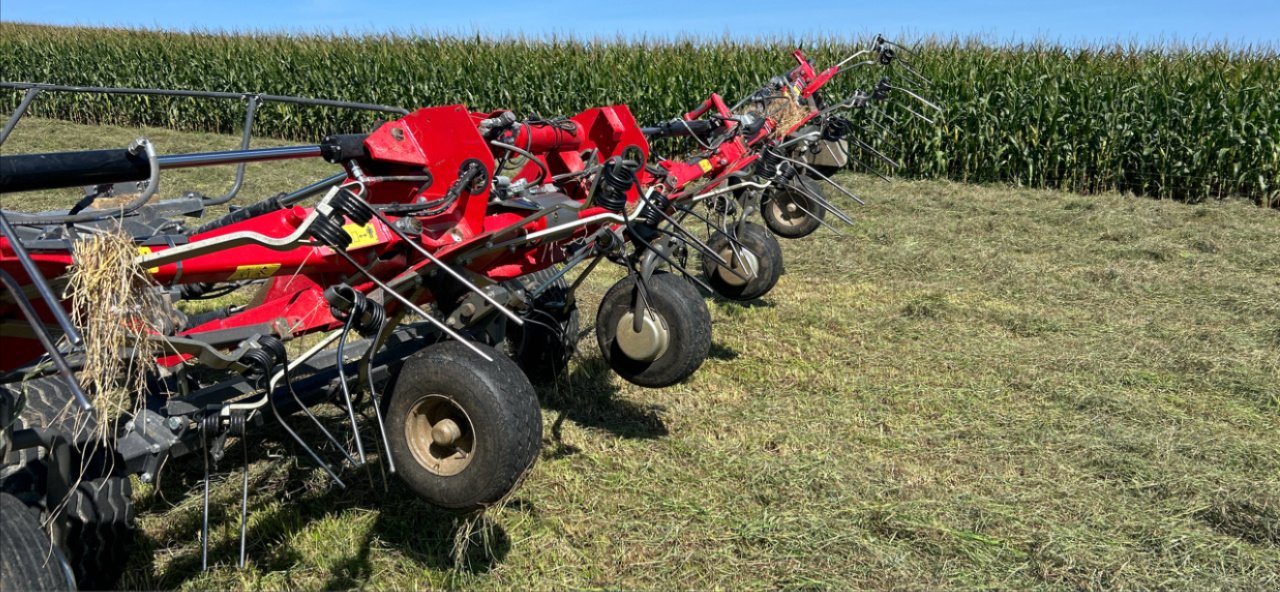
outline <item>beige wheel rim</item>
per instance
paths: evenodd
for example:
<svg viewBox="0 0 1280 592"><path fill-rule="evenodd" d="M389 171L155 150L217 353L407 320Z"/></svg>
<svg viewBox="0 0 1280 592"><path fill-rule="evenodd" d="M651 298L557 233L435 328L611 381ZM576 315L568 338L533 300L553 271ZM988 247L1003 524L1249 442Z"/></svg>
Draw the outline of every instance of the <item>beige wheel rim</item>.
<svg viewBox="0 0 1280 592"><path fill-rule="evenodd" d="M428 471L439 476L453 476L465 470L475 453L475 440L474 427L468 415L452 398L438 394L429 394L418 399L408 413L405 424L405 436L415 460Z"/></svg>

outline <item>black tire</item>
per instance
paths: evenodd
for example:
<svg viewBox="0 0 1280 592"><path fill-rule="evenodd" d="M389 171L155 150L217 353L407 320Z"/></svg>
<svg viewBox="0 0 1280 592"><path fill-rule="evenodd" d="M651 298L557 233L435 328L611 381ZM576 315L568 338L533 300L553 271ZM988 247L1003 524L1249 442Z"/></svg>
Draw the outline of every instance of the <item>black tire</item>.
<svg viewBox="0 0 1280 592"><path fill-rule="evenodd" d="M831 178L842 170L842 167L831 165L826 165L812 164L813 169L825 177Z"/></svg>
<svg viewBox="0 0 1280 592"><path fill-rule="evenodd" d="M575 353L580 327L580 314L576 303L569 292L569 284L561 277L532 301L530 309L524 313L525 321L523 326L511 321L507 323L505 341L506 352L524 372L534 384L550 383L566 372L570 360ZM521 277L517 281L522 290L532 290L542 285L556 273L556 269L547 269Z"/></svg>
<svg viewBox="0 0 1280 592"><path fill-rule="evenodd" d="M601 301L596 322L596 336L602 355L616 373L629 382L643 387L660 388L672 385L687 379L700 367L710 351L711 337L711 319L706 303L693 284L683 278L664 272L656 272L646 284L649 308L655 313L659 324L668 332L667 342L661 353L651 360L632 359L618 343L618 331L621 320L630 317L637 288L633 275L621 280L610 288Z"/></svg>
<svg viewBox="0 0 1280 592"><path fill-rule="evenodd" d="M69 579L61 553L53 546L38 519L38 512L24 505L18 498L6 493L0 493L0 587L4 590L36 590L43 591L72 589L74 585Z"/></svg>
<svg viewBox="0 0 1280 592"><path fill-rule="evenodd" d="M708 246L727 261L737 264L737 271L750 278L745 281L709 257L702 256L702 270L708 284L721 296L738 301L750 301L764 296L776 285L784 270L782 250L776 239L765 228L746 222L739 230L737 237L743 251L735 251L732 247L728 237L719 231L708 240ZM747 259L747 264L738 263L740 259ZM742 258L736 255L741 252Z"/></svg>
<svg viewBox="0 0 1280 592"><path fill-rule="evenodd" d="M542 423L538 400L531 384L515 363L491 347L475 344L494 360L486 361L460 342L448 341L429 346L405 361L386 404L387 437L398 474L419 497L435 506L460 513L474 512L495 504L512 492L536 460L541 443ZM445 450L434 438L435 429L445 419L450 419L458 429L454 447ZM467 452L464 463L457 457L456 449ZM447 417L433 416L437 410Z"/></svg>
<svg viewBox="0 0 1280 592"><path fill-rule="evenodd" d="M766 227L777 236L789 239L798 239L809 235L818 229L826 215L826 210L813 201L810 197L792 187L777 187L767 193L761 207L761 215ZM821 187L817 182L809 178L801 176L791 181L792 184L803 184L806 190L822 195Z"/></svg>
<svg viewBox="0 0 1280 592"><path fill-rule="evenodd" d="M60 430L72 443L72 477L78 484L59 505L69 522L64 552L79 587L86 589L112 589L124 571L135 535L135 525L131 483L108 448L90 438L97 426L74 414L73 396L63 380L54 376L26 382L22 387L26 397L16 428L42 427ZM0 473L0 490L15 496L47 517L51 508L47 507L48 459L40 447L10 453L10 462Z"/></svg>

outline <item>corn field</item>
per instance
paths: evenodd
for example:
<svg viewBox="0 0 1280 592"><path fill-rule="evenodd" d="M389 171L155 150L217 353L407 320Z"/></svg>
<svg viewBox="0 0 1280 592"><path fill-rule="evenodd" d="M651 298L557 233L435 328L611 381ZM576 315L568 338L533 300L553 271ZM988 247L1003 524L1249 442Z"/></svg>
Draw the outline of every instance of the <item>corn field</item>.
<svg viewBox="0 0 1280 592"><path fill-rule="evenodd" d="M1246 196L1269 206L1280 206L1280 53L1274 48L1094 46L1081 48L1044 44L993 47L975 41L929 40L917 44L914 63L934 84L921 92L945 108L932 125L913 119L897 107L859 117L879 117L897 132L892 137L868 132L865 141L902 162L898 175L1059 188L1085 193L1112 190L1195 201L1211 197ZM0 79L82 85L246 91L380 103L408 107L463 103L479 109L510 108L524 114L560 115L603 104L627 103L643 124L668 119L695 107L713 90L735 100L794 64L788 53L799 43L820 68L861 47L857 40L572 41L441 37L181 33L0 24ZM46 95L31 108L32 115L90 123L163 126L186 130L237 132L243 121L243 104L182 99ZM257 133L310 142L334 132L365 130L376 121L369 115L319 108L272 105L260 110ZM839 99L855 88L869 88L884 70L871 69L839 81L828 95ZM13 110L21 93L0 92L0 107Z"/></svg>

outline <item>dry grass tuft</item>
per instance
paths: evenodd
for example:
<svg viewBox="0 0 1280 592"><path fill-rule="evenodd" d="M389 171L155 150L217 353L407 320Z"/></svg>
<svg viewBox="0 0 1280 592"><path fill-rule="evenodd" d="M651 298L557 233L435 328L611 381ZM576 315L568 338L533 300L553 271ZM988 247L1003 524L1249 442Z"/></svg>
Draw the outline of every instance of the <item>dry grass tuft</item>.
<svg viewBox="0 0 1280 592"><path fill-rule="evenodd" d="M108 436L115 418L133 410L133 393L144 390L147 371L161 352L159 345L147 341L147 335L159 333L174 320L170 307L145 270L133 262L139 251L133 240L119 229L94 235L76 242L74 249L75 262L70 270L66 296L71 300L73 321L82 332L85 343L85 363L80 375L82 384L91 395L98 414L98 438Z"/></svg>

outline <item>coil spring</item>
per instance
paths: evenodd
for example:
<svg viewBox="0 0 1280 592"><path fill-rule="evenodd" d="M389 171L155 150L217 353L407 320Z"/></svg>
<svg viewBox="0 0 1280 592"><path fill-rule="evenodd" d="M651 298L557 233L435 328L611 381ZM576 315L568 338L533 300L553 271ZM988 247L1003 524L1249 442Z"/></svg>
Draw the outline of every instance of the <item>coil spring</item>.
<svg viewBox="0 0 1280 592"><path fill-rule="evenodd" d="M887 77L882 77L877 83L873 90L871 97L873 100L882 101L887 98L892 87Z"/></svg>
<svg viewBox="0 0 1280 592"><path fill-rule="evenodd" d="M374 216L372 208L366 201L350 191L345 189L338 192L330 202L335 214L342 214L354 222L361 225L367 224Z"/></svg>
<svg viewBox="0 0 1280 592"><path fill-rule="evenodd" d="M356 194L345 189L338 192L329 202L332 209L332 215L317 217L308 231L311 236L327 246L337 249L345 250L352 243L352 238L343 227L342 221L344 217L360 225L366 224L373 218L374 214L372 207Z"/></svg>
<svg viewBox="0 0 1280 592"><path fill-rule="evenodd" d="M821 136L823 140L834 142L839 140L845 136L852 128L852 124L847 118L836 116L828 119L823 127Z"/></svg>
<svg viewBox="0 0 1280 592"><path fill-rule="evenodd" d="M240 362L247 367L242 374L257 388L265 387L270 375L271 369L285 360L287 353L283 342L274 336L267 335L259 337L257 343L259 347L248 350L240 357Z"/></svg>
<svg viewBox="0 0 1280 592"><path fill-rule="evenodd" d="M313 222L308 231L311 236L326 246L345 251L352 241L351 237L343 228L340 222L331 217L325 216L319 216Z"/></svg>
<svg viewBox="0 0 1280 592"><path fill-rule="evenodd" d="M707 202L709 207L718 214L731 215L736 215L737 211L737 200L728 195L717 195Z"/></svg>
<svg viewBox="0 0 1280 592"><path fill-rule="evenodd" d="M782 161L780 156L771 148L767 148L761 152L759 159L756 162L756 167L755 171L758 176L767 180L771 180L775 178L779 171L779 165Z"/></svg>
<svg viewBox="0 0 1280 592"><path fill-rule="evenodd" d="M894 59L897 53L891 48L881 48L879 56L879 64L888 66Z"/></svg>
<svg viewBox="0 0 1280 592"><path fill-rule="evenodd" d="M623 161L612 159L605 164L601 173L600 182L593 197L595 204L613 213L621 213L625 210L627 203L627 191L636 183L636 169Z"/></svg>
<svg viewBox="0 0 1280 592"><path fill-rule="evenodd" d="M645 204L640 214L640 219L646 224L650 226L657 226L664 218L665 212L670 208L671 202L665 195L656 191L652 191L649 195Z"/></svg>
<svg viewBox="0 0 1280 592"><path fill-rule="evenodd" d="M368 299L366 295L344 284L340 284L326 289L326 297L330 303L330 310L334 318L344 323L353 318L352 327L360 336L371 337L379 331L385 322L386 318L385 308L379 303Z"/></svg>
<svg viewBox="0 0 1280 592"><path fill-rule="evenodd" d="M242 410L233 410L227 417L228 421L225 429L222 422L223 416L217 412L211 412L200 418L198 426L201 431L209 435L217 435L223 433L224 429L231 436L242 437L247 433L247 413Z"/></svg>
<svg viewBox="0 0 1280 592"><path fill-rule="evenodd" d="M199 421L199 429L206 434L218 434L221 430L221 417L217 412L205 414Z"/></svg>

